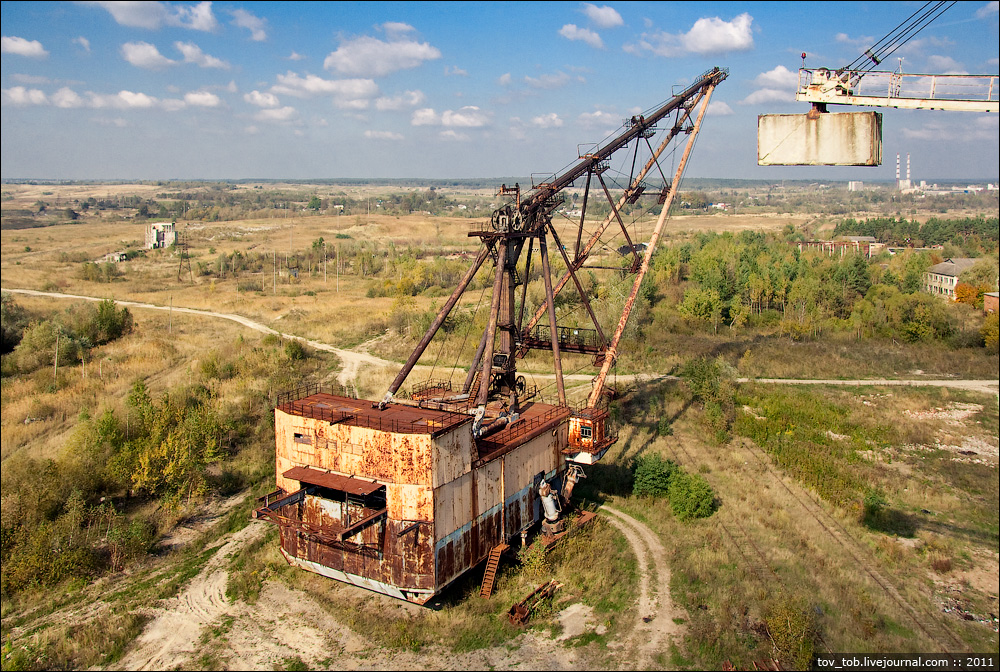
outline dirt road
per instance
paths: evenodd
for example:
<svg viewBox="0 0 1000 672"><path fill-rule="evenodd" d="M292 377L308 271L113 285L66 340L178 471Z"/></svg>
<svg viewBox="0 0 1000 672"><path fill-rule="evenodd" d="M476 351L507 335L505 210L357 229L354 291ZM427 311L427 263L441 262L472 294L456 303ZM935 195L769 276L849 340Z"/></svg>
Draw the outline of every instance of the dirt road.
<svg viewBox="0 0 1000 672"><path fill-rule="evenodd" d="M168 311L205 317L230 320L257 331L285 338L298 340L310 347L337 355L342 360L342 368L337 381L346 388L353 385L361 366L398 366L398 363L381 359L364 352L337 348L327 344L280 332L249 318L236 314L160 305L124 300L115 300L117 305L150 310ZM2 289L0 291L34 296L100 302L105 298L23 289Z"/></svg>
<svg viewBox="0 0 1000 672"><path fill-rule="evenodd" d="M327 667L334 663L338 669L388 669L411 670L437 669L570 670L591 668L594 662L587 660L585 650L571 644L570 638L595 629L592 610L580 604L570 605L557 615L564 633L555 639L546 632L529 631L501 646L457 654L438 646L423 647L420 651L386 650L334 620L308 593L293 589L278 581L266 582L255 605L231 602L225 594L229 558L266 533L267 524L256 522L222 540L202 570L177 596L145 610L152 619L124 657L114 665L115 669L152 670L197 667L209 662L233 669L278 669L297 657L310 668ZM674 605L667 590L669 575L665 549L657 536L646 525L606 505L601 510L612 525L623 533L636 556L640 586L634 628L620 641L608 642L608 647L622 651L620 669L646 669L658 667L656 660L682 632L676 621L687 616ZM421 608L401 603L401 608Z"/></svg>
<svg viewBox="0 0 1000 672"><path fill-rule="evenodd" d="M283 333L246 317L234 314L121 300L115 300L118 305L144 309L174 311L181 313L234 321L254 330L300 341L315 349L336 354L342 360L342 369L338 376L338 381L345 389L353 386L361 366L380 367L399 367L399 363L380 358L363 351L341 349L321 342ZM924 379L893 380L889 379L824 380L782 379L756 378L757 383L806 385L813 384L858 386L866 385L889 386L922 386L945 387L1000 395L1000 380ZM35 296L88 301L102 301L102 298L24 289L3 289L1 291ZM676 380L676 376L618 375L618 379L625 382L638 378L651 380L655 379ZM590 381L591 375L566 375L566 381L585 382ZM532 373L532 377L551 378L553 374ZM748 378L741 378L736 382L749 382Z"/></svg>

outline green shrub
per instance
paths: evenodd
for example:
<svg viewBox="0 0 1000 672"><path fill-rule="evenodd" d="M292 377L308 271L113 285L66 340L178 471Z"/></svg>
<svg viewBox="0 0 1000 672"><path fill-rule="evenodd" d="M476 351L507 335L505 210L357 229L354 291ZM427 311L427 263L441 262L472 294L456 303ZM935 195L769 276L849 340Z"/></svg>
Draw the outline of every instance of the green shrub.
<svg viewBox="0 0 1000 672"><path fill-rule="evenodd" d="M778 653L779 659L791 669L811 669L813 653L818 636L818 629L815 619L815 610L801 600L789 598L779 598L778 602L770 606L765 615L764 621L769 635Z"/></svg>
<svg viewBox="0 0 1000 672"><path fill-rule="evenodd" d="M307 355L307 351L300 341L294 339L286 341L285 348L286 356L293 361L298 361L306 359Z"/></svg>
<svg viewBox="0 0 1000 672"><path fill-rule="evenodd" d="M531 545L521 547L518 552L518 561L522 568L522 572L532 580L538 580L547 575L550 569L545 547L540 538L534 541Z"/></svg>
<svg viewBox="0 0 1000 672"><path fill-rule="evenodd" d="M676 463L655 454L646 454L637 459L636 464L633 489L633 494L637 496L667 497L670 483L678 470Z"/></svg>
<svg viewBox="0 0 1000 672"><path fill-rule="evenodd" d="M701 476L697 474L691 474L678 470L671 479L668 490L668 495L672 511L679 520L684 521L696 518L703 518L711 516L716 509L715 494L708 482Z"/></svg>
<svg viewBox="0 0 1000 672"><path fill-rule="evenodd" d="M1000 350L1000 315L993 313L986 317L980 331L985 346L988 351L995 354Z"/></svg>

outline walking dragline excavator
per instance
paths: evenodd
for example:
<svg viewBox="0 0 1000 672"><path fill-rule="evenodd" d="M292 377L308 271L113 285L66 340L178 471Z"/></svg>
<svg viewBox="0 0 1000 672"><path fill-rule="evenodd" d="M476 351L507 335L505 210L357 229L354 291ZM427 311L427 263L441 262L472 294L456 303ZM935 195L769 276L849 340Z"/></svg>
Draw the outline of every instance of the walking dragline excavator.
<svg viewBox="0 0 1000 672"><path fill-rule="evenodd" d="M579 160L564 172L536 181L523 193L519 184L499 188L502 203L487 222L469 234L482 242L478 255L379 402L366 401L310 388L280 396L275 411L277 490L264 498L254 516L275 523L280 531L282 553L290 564L422 605L465 572L488 560L483 592L488 595L498 559L511 541L541 522L544 534L555 535L563 529L560 514L585 466L596 463L616 440L609 429L603 391L642 283L715 88L727 78L728 71L714 67L660 106L626 120L621 131L608 141L579 152ZM405 395L400 389L488 258L493 265L489 316L461 386L448 380L419 382ZM604 254L602 237L624 238L625 271L635 277L618 321L608 333L602 328L578 275L590 259ZM584 409L568 406L563 370L564 353L588 354L599 369ZM544 403L539 390L518 373L518 362L532 349L550 350L555 374L556 403ZM556 296L571 283L593 329L557 325ZM634 240L625 221L626 212L641 207L640 198L660 206L650 238L644 245ZM575 183L583 181L582 204L572 218L573 229L564 240L552 221ZM535 245L539 253L545 297L529 311L528 285ZM661 164L677 139L685 142L672 175L665 175ZM559 254L566 272L554 276L549 253ZM604 218L587 217L599 199ZM611 170L613 156L624 169Z"/></svg>

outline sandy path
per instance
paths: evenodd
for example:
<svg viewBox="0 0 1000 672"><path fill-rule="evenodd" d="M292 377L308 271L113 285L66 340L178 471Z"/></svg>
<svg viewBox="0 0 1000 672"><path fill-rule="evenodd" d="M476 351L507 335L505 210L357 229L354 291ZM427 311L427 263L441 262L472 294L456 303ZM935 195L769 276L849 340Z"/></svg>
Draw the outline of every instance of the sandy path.
<svg viewBox="0 0 1000 672"><path fill-rule="evenodd" d="M200 637L203 628L218 621L230 611L230 604L225 594L228 575L226 567L230 557L244 545L263 536L267 529L262 525L249 525L227 538L203 569L178 596L167 601L161 606L150 611L154 618L135 641L130 651L115 666L121 669L150 670L169 669L190 658L199 655Z"/></svg>
<svg viewBox="0 0 1000 672"><path fill-rule="evenodd" d="M623 661L629 669L651 669L657 667L656 654L666 650L671 643L678 643L684 629L674 619L688 619L687 614L673 603L669 590L670 573L665 549L656 534L644 524L622 512L607 505L601 505L601 511L613 514L606 519L624 534L636 555L639 572L639 595L637 605L637 618L633 631L628 637L626 650L636 652Z"/></svg>
<svg viewBox="0 0 1000 672"><path fill-rule="evenodd" d="M456 654L436 645L414 651L384 649L339 623L307 594L274 580L265 583L257 604L231 603L225 595L228 561L241 547L261 537L268 530L264 523L253 523L229 537L180 595L148 610L153 619L115 669L156 670L197 665L200 656L209 651L229 669L276 669L297 657L311 667L334 664L339 669L459 670L478 669L526 670L577 670L591 667L583 650L532 630L501 646ZM656 659L682 631L673 618L687 616L669 599L669 570L663 545L649 527L623 513L605 505L609 522L624 534L636 556L640 579L636 623L621 642L610 642L608 647L620 649L621 669L658 667ZM572 604L556 617L566 621L582 605ZM420 609L382 597L390 607ZM208 634L212 628L225 630L214 642ZM231 619L228 629L219 626Z"/></svg>

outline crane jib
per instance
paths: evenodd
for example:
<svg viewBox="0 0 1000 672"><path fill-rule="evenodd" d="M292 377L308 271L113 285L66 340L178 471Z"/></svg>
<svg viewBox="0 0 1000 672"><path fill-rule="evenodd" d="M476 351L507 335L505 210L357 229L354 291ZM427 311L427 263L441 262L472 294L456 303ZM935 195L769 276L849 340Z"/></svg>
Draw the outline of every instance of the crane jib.
<svg viewBox="0 0 1000 672"><path fill-rule="evenodd" d="M619 135L592 153L571 168L548 183L536 189L522 200L521 208L524 214L538 209L548 198L571 184L577 179L586 175L592 168L637 137L645 130L653 126L660 120L689 101L693 95L708 85L717 85L728 77L728 69L716 67L702 75L681 93L674 96L662 106L648 116L638 117L633 124Z"/></svg>

